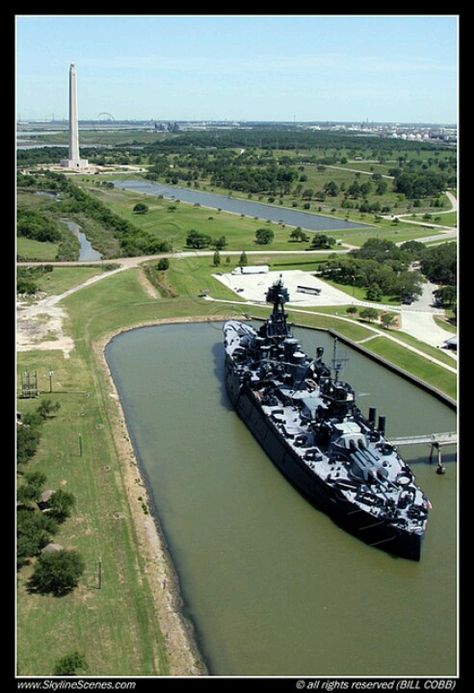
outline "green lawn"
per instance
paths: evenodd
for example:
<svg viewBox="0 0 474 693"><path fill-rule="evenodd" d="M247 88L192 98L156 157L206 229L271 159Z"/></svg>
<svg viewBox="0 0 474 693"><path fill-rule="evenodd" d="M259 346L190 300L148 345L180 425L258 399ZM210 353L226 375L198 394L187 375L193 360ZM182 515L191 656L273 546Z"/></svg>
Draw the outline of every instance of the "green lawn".
<svg viewBox="0 0 474 693"><path fill-rule="evenodd" d="M103 269L99 266L94 267L53 267L52 272L44 273L37 282L39 290L47 293L47 295L57 295L84 282L91 277L100 274Z"/></svg>
<svg viewBox="0 0 474 693"><path fill-rule="evenodd" d="M216 238L225 235L228 244L225 250L269 250L267 252L287 250L302 250L309 247L309 243L303 244L290 241L291 227L274 223L268 224L266 220L257 220L233 214L174 201L117 189L105 189L91 184L94 179L84 177L82 180L87 190L118 214L162 240L167 240L172 243L175 250L186 248L185 242L188 231L194 229ZM400 222L396 227L384 220L374 225L372 214L362 215L352 212L349 220L372 225L361 229L348 229L323 232L345 243L360 246L370 237L378 237L399 242L428 235L426 229ZM255 241L255 231L263 227L271 228L275 233L274 241L268 246L258 246ZM132 210L135 204L145 201L150 211L144 215L135 215ZM345 211L331 214L328 209L325 215L345 221ZM129 175L119 179L131 179ZM217 192L227 192L213 188ZM317 212L313 205L312 212ZM312 232L307 233L311 239ZM291 208L291 202L286 205ZM239 197L237 191L234 196Z"/></svg>
<svg viewBox="0 0 474 693"><path fill-rule="evenodd" d="M30 471L41 471L47 475L47 488L64 488L75 495L76 503L72 517L65 522L53 539L65 547L79 549L87 568L77 589L62 598L27 593L26 585L33 568L28 565L19 571L17 619L18 627L18 675L52 675L55 661L75 649L84 654L92 675L152 675L168 673L168 664L162 635L156 619L142 560L137 544L109 423L108 403L104 399L98 371L90 353L76 351L66 360L59 351L22 353L18 354L18 370L38 371L39 387L48 393L48 367L53 368L53 395L43 395L62 405L56 417L44 425L39 452L26 468ZM97 589L98 558L104 561L102 589ZM19 410L26 411L39 403L19 400ZM79 434L83 442L83 455L79 449ZM114 519L113 512L121 513L120 520Z"/></svg>
<svg viewBox="0 0 474 693"><path fill-rule="evenodd" d="M21 236L17 236L17 254L22 260L41 261L55 261L59 245L60 244L49 242L41 242Z"/></svg>
<svg viewBox="0 0 474 693"><path fill-rule="evenodd" d="M416 215L413 219L417 221L424 221L428 224L432 223L447 226L457 226L457 212L451 212L444 214L438 214L436 211L430 210L432 216L432 220L423 220L422 217L424 215Z"/></svg>
<svg viewBox="0 0 474 693"><path fill-rule="evenodd" d="M363 345L365 348L383 357L424 381L444 392L454 399L456 399L457 386L456 385L456 375L432 363L412 352L404 349L398 345L381 337L371 340Z"/></svg>
<svg viewBox="0 0 474 693"><path fill-rule="evenodd" d="M453 334L457 334L458 330L456 326L447 320L438 316L434 316L435 321L440 327Z"/></svg>

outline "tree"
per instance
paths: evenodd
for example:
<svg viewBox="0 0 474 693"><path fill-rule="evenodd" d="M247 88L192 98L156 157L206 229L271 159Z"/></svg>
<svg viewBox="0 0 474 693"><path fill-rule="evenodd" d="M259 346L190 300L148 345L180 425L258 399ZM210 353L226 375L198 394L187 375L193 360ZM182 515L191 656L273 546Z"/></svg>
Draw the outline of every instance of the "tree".
<svg viewBox="0 0 474 693"><path fill-rule="evenodd" d="M351 315L355 315L358 311L358 307L352 305L347 307L346 312Z"/></svg>
<svg viewBox="0 0 474 693"><path fill-rule="evenodd" d="M242 252L239 259L239 266L247 266L248 264L248 260L245 251L242 251Z"/></svg>
<svg viewBox="0 0 474 693"><path fill-rule="evenodd" d="M62 522L69 517L75 501L74 494L58 489L51 497L48 504L49 511L48 515L58 522Z"/></svg>
<svg viewBox="0 0 474 693"><path fill-rule="evenodd" d="M382 299L382 292L378 284L374 283L367 288L366 296L367 300L376 302L380 302Z"/></svg>
<svg viewBox="0 0 474 693"><path fill-rule="evenodd" d="M77 551L71 550L62 550L57 552L48 554L44 554L39 557L34 572L29 581L29 590L45 594L51 593L55 596L62 596L72 591L77 584L84 570L84 562L81 556Z"/></svg>
<svg viewBox="0 0 474 693"><path fill-rule="evenodd" d="M366 308L360 311L360 317L363 319L367 320L368 322L372 322L378 318L378 311L373 308Z"/></svg>
<svg viewBox="0 0 474 693"><path fill-rule="evenodd" d="M41 401L41 402L37 409L37 412L42 419L44 420L50 417L52 414L60 409L60 403L58 402L53 403L51 399L46 399Z"/></svg>
<svg viewBox="0 0 474 693"><path fill-rule="evenodd" d="M339 189L337 185L334 181L331 180L326 183L323 188L326 194L330 196L334 197L338 195Z"/></svg>
<svg viewBox="0 0 474 693"><path fill-rule="evenodd" d="M326 234L316 233L313 237L311 242L311 246L309 246L313 249L329 249L335 245L336 241L333 237L326 236Z"/></svg>
<svg viewBox="0 0 474 693"><path fill-rule="evenodd" d="M17 432L17 461L19 465L26 462L33 457L36 452L40 438L40 432L37 427L31 426L23 423L23 425L18 427Z"/></svg>
<svg viewBox="0 0 474 693"><path fill-rule="evenodd" d="M256 243L260 245L266 245L271 243L274 239L274 233L272 229L261 228L256 230Z"/></svg>
<svg viewBox="0 0 474 693"><path fill-rule="evenodd" d="M138 214L144 214L148 213L149 209L147 205L143 203L137 203L133 208L133 213Z"/></svg>
<svg viewBox="0 0 474 693"><path fill-rule="evenodd" d="M220 265L221 263L220 255L219 250L216 249L214 253L213 260L213 265L216 267Z"/></svg>
<svg viewBox="0 0 474 693"><path fill-rule="evenodd" d="M449 307L456 303L457 294L456 287L452 285L448 285L440 288L435 291L434 295L436 302L440 304L444 307Z"/></svg>
<svg viewBox="0 0 474 693"><path fill-rule="evenodd" d="M389 329L389 327L393 325L395 321L395 316L389 313L385 313L381 315L381 321L384 328Z"/></svg>
<svg viewBox="0 0 474 693"><path fill-rule="evenodd" d="M223 250L227 245L226 237L225 236L221 236L213 241L212 244L215 248L217 250Z"/></svg>
<svg viewBox="0 0 474 693"><path fill-rule="evenodd" d="M88 666L84 655L80 654L77 650L64 656L55 664L54 671L54 676L73 676L77 674L77 670L87 670Z"/></svg>
<svg viewBox="0 0 474 693"><path fill-rule="evenodd" d="M293 240L299 242L307 242L309 239L308 235L300 228L302 227L298 227L292 231L290 235L290 240Z"/></svg>
<svg viewBox="0 0 474 693"><path fill-rule="evenodd" d="M35 472L26 474L24 478L26 483L18 487L17 496L18 501L23 503L34 502L38 501L43 487L46 481L46 477L42 472Z"/></svg>
<svg viewBox="0 0 474 693"><path fill-rule="evenodd" d="M186 245L193 248L198 249L202 249L207 247L211 244L212 240L210 236L199 232L193 229L188 232L186 239Z"/></svg>
<svg viewBox="0 0 474 693"><path fill-rule="evenodd" d="M42 513L28 509L19 508L17 515L17 559L18 567L21 567L29 558L37 555L44 546L50 542L52 536L57 530L57 524L53 519Z"/></svg>

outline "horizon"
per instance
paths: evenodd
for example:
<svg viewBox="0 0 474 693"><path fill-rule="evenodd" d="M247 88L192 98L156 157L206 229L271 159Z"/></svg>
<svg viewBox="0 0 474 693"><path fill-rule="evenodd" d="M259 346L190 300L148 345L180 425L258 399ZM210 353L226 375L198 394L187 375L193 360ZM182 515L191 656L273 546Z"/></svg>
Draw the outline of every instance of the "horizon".
<svg viewBox="0 0 474 693"><path fill-rule="evenodd" d="M450 124L458 122L458 50L457 41L458 19L457 15L416 16L244 15L60 16L16 16L17 62L16 115L23 121L60 121L68 118L68 74L70 63L77 66L79 121L95 121L101 113L111 114L114 120L200 122L205 121L333 123L411 123Z"/></svg>

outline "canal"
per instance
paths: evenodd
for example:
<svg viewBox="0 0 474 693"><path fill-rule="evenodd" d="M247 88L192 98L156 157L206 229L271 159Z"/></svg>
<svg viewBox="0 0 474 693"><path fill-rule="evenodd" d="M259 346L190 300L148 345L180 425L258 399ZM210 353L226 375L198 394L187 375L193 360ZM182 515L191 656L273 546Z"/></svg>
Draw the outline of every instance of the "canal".
<svg viewBox="0 0 474 693"><path fill-rule="evenodd" d="M330 230L342 230L364 228L371 228L366 224L361 224L346 221L326 216L309 213L248 200L244 200L219 194L210 193L158 183L153 183L143 180L125 180L114 182L115 187L156 196L161 195L166 198L175 199L212 208L221 209L227 212L231 212L274 222L315 231Z"/></svg>
<svg viewBox="0 0 474 693"><path fill-rule="evenodd" d="M393 557L350 536L300 496L274 466L230 406L223 385L222 323L199 323L141 328L119 335L108 344L106 356L121 399L134 447L150 488L181 584L185 615L194 623L198 644L212 675L405 675L455 675L456 669L456 467L454 455L443 455L447 473L440 477L428 462L429 447L403 448L403 453L432 504L421 563ZM353 385L364 413L373 405L387 418L387 438L456 429L455 412L432 396L349 347L342 348L350 359L340 377ZM324 346L327 360L331 358L332 339L325 333L302 329L294 330L308 354L315 354L315 343Z"/></svg>

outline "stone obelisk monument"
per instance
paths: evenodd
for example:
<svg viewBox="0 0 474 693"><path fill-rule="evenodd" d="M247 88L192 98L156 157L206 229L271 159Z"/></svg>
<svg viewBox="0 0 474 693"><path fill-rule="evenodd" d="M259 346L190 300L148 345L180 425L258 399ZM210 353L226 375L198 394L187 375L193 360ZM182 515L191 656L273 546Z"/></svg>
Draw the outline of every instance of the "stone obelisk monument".
<svg viewBox="0 0 474 693"><path fill-rule="evenodd" d="M61 165L70 169L80 170L88 167L88 161L84 159L80 159L79 146L78 120L77 101L77 93L76 68L75 64L71 64L69 71L69 158L61 161Z"/></svg>

